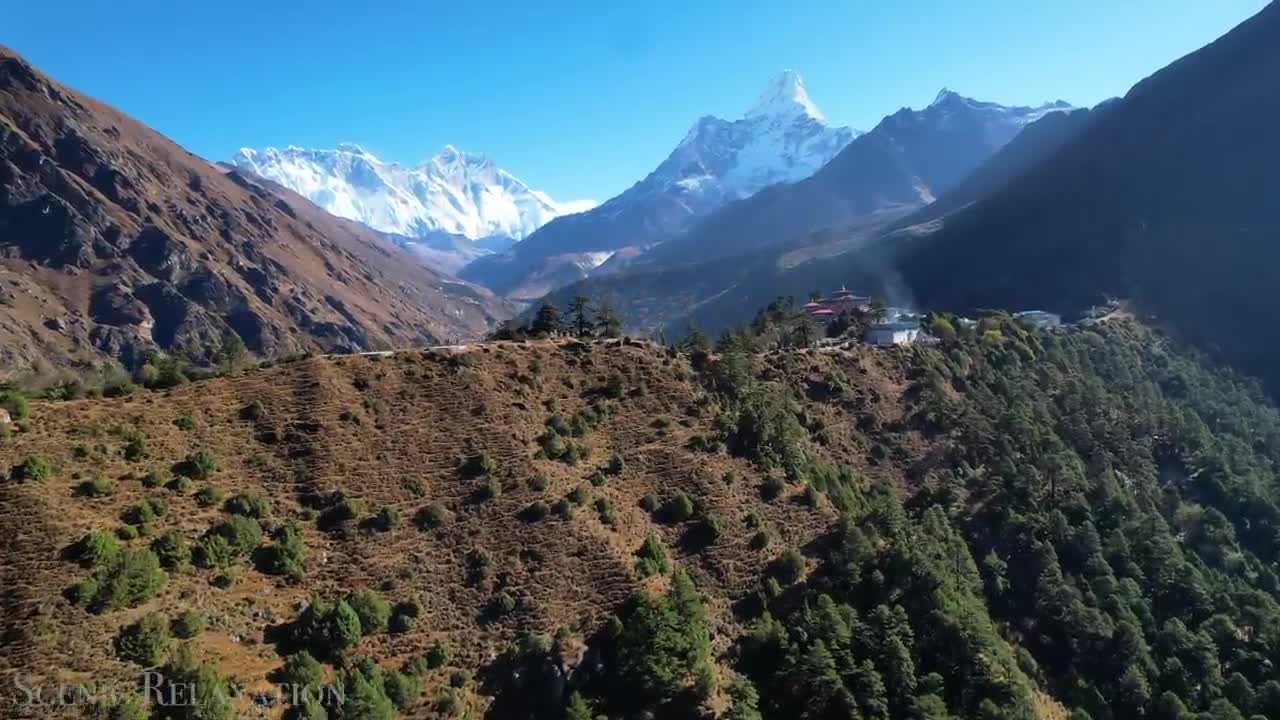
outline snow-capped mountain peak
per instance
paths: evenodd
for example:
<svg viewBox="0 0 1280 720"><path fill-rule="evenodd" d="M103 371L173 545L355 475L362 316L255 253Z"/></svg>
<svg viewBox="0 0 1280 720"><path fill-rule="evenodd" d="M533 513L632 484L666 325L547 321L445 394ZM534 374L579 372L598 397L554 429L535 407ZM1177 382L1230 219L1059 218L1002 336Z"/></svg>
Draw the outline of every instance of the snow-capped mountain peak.
<svg viewBox="0 0 1280 720"><path fill-rule="evenodd" d="M926 110L945 113L954 109L965 109L1004 115L1019 128L1031 123L1050 113L1074 110L1074 106L1062 100L1048 102L1036 107L1016 106L1004 106L996 103L979 101L962 95L944 86Z"/></svg>
<svg viewBox="0 0 1280 720"><path fill-rule="evenodd" d="M726 201L747 197L771 184L798 181L816 172L860 133L847 127L831 127L809 95L801 76L793 70L785 70L770 81L756 103L739 120L729 121L706 115L696 122L670 157L646 181L674 188L690 205L710 204L714 206Z"/></svg>
<svg viewBox="0 0 1280 720"><path fill-rule="evenodd" d="M937 94L929 107L939 106L952 99L961 98L958 94L944 86Z"/></svg>
<svg viewBox="0 0 1280 720"><path fill-rule="evenodd" d="M243 147L231 160L232 164L292 189L333 214L363 223L380 231L412 237L427 237L440 232L473 240L522 239L553 218L585 209L582 200L561 205L496 165L486 156L468 154L451 145L414 168L382 161L355 143L342 143L332 150L306 149L291 145L282 150L269 147L258 150Z"/></svg>
<svg viewBox="0 0 1280 720"><path fill-rule="evenodd" d="M763 117L791 117L799 114L820 122L825 122L825 118L816 105L811 101L802 78L797 72L788 69L773 78L754 106L747 111L745 118Z"/></svg>

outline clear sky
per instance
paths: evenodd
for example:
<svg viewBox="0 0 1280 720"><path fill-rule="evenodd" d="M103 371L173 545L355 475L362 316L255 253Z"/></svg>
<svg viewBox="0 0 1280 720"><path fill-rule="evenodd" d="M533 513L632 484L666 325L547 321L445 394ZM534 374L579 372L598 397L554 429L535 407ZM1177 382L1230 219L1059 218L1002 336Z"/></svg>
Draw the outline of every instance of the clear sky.
<svg viewBox="0 0 1280 720"><path fill-rule="evenodd" d="M1133 83L1175 59L1211 41L1266 5L1266 0L811 0L760 2L752 0L435 1L131 0L9 2L0 14L0 40L60 80L132 114L198 154L223 160L241 146L288 145L323 147L355 141L384 159L416 164L446 144L483 154L557 199L606 199L641 178L661 161L701 114L736 118L750 106L773 74L790 67L802 73L812 98L831 121L867 130L901 106L926 106L943 85L974 98L1012 104L1034 104L1060 98L1082 106L1124 93Z"/></svg>

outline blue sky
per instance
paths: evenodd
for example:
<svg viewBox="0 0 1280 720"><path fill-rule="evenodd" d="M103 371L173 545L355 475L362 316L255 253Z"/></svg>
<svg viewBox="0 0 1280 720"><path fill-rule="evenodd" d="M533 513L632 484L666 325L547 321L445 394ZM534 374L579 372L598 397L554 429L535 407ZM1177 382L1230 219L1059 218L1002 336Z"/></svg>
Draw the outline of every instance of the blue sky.
<svg viewBox="0 0 1280 720"><path fill-rule="evenodd" d="M867 130L898 107L927 105L942 85L972 97L1014 105L1060 98L1084 106L1123 93L1137 80L1217 37L1266 5L1266 0L851 0L773 2L702 0L626 2L436 2L343 2L117 0L12 2L5 10L0 43L8 44L56 78L132 114L198 154L221 160L242 146L287 145L330 147L341 141L357 142L384 159L416 164L446 144L484 154L557 199L607 199L655 168L701 114L735 118L751 105L770 77L786 67L800 71L814 100L831 121Z"/></svg>

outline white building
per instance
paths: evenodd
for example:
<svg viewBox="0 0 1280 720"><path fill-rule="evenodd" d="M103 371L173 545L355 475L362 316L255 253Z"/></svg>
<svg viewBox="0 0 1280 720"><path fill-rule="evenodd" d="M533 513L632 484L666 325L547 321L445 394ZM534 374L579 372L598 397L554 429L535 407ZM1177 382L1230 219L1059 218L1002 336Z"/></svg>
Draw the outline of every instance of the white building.
<svg viewBox="0 0 1280 720"><path fill-rule="evenodd" d="M1030 310L1014 313L1014 318L1025 320L1037 327L1042 328L1051 328L1060 326L1062 322L1061 316L1056 314L1041 310Z"/></svg>
<svg viewBox="0 0 1280 720"><path fill-rule="evenodd" d="M906 345L916 341L920 334L920 327L917 323L903 322L875 324L866 330L863 338L866 343L876 346L885 346Z"/></svg>

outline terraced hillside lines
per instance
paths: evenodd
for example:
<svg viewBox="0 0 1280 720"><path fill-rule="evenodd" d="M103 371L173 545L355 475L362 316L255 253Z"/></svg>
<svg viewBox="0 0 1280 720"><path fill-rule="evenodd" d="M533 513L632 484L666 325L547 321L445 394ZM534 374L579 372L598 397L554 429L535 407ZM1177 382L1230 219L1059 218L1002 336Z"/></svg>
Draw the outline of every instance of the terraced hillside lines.
<svg viewBox="0 0 1280 720"><path fill-rule="evenodd" d="M69 671L131 679L138 670L114 657L111 641L121 627L153 611L171 617L187 607L202 611L210 628L189 643L248 688L261 687L280 660L274 642L310 598L373 589L390 603L417 603L418 620L404 632L366 636L354 650L390 668L422 655L439 640L454 648L450 666L475 672L489 665L525 632L589 636L639 588L665 586L664 577L642 578L637 571L637 549L654 534L702 589L721 652L743 628L733 606L756 591L762 572L789 547L817 558L838 517L825 499L815 506L794 483L769 503L761 500L764 470L712 447L719 407L686 357L646 342L568 340L406 351L383 355L319 357L129 398L34 404L29 429L0 442L0 467L7 469L38 456L54 466L48 479L0 481L0 578L3 582L0 669L66 677ZM93 614L70 604L63 591L91 573L67 557L67 548L93 529L122 534L121 548L141 549L170 530L194 544L229 516L222 502L240 493L269 502L265 547L274 529L296 522L307 551L300 580L265 574L247 556L219 571L191 567L171 572L163 590L134 607ZM847 409L857 403L888 418L887 394L872 385L900 383L890 353L762 357L761 375L803 390L803 377L839 372L855 388L847 398L808 404L827 420L830 445L867 476L890 470L866 465L861 456L868 446ZM134 508L149 498L163 503L167 511L144 527L122 529ZM217 466L205 478L179 479L202 450ZM683 497L695 510L690 518L673 520L654 507ZM546 437L554 432L571 454L550 456ZM427 697L448 678L440 672L428 680Z"/></svg>

